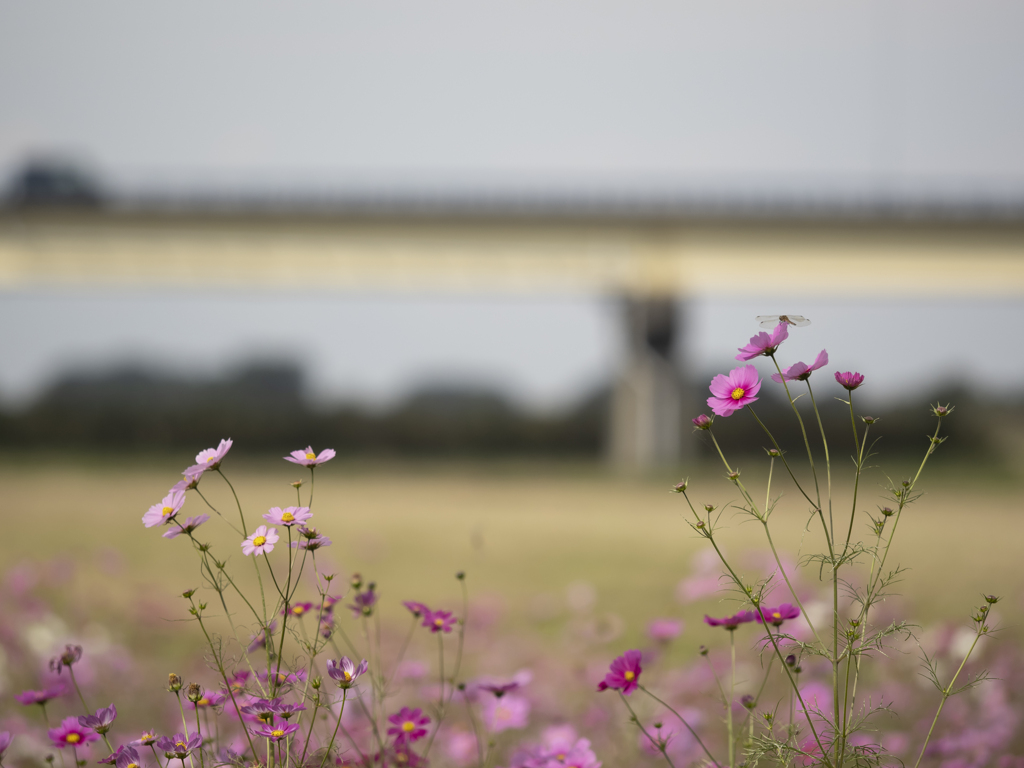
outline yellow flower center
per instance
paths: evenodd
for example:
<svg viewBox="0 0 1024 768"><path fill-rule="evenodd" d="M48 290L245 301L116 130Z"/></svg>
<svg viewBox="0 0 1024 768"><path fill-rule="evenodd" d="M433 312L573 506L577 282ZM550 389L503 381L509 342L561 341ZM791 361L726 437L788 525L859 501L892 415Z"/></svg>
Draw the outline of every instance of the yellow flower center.
<svg viewBox="0 0 1024 768"><path fill-rule="evenodd" d="M317 458L316 457L315 453L307 452L304 457L308 460L314 460Z"/></svg>
<svg viewBox="0 0 1024 768"><path fill-rule="evenodd" d="M292 513L285 511L281 516L281 520L284 522L291 522L295 520L294 516Z"/></svg>
<svg viewBox="0 0 1024 768"><path fill-rule="evenodd" d="M253 545L258 547L264 545L267 541L266 536L256 536L253 540Z"/></svg>
<svg viewBox="0 0 1024 768"><path fill-rule="evenodd" d="M623 676L624 676L624 679L628 681L632 681L635 677L635 673L631 671L626 671Z"/></svg>
<svg viewBox="0 0 1024 768"><path fill-rule="evenodd" d="M300 615L304 613L305 609L302 605L298 605L293 608L293 613Z"/></svg>
<svg viewBox="0 0 1024 768"><path fill-rule="evenodd" d="M353 678L351 673L347 671L344 671L343 674L346 682L350 682Z"/></svg>
<svg viewBox="0 0 1024 768"><path fill-rule="evenodd" d="M444 620L440 618L436 618L434 622L435 626L440 627L444 626Z"/></svg>
<svg viewBox="0 0 1024 768"><path fill-rule="evenodd" d="M168 506L164 506L162 510L162 516L166 517L167 516L171 514L174 510L173 507Z"/></svg>
<svg viewBox="0 0 1024 768"><path fill-rule="evenodd" d="M215 457L216 456L209 456L206 461L206 463L209 463L213 461Z"/></svg>
<svg viewBox="0 0 1024 768"><path fill-rule="evenodd" d="M556 759L561 762L565 760L565 756L566 757L564 753L559 753L561 754L556 755Z"/></svg>
<svg viewBox="0 0 1024 768"><path fill-rule="evenodd" d="M77 733L69 733L66 737L66 742L72 744L77 744L81 740L81 736Z"/></svg>
<svg viewBox="0 0 1024 768"><path fill-rule="evenodd" d="M731 398L735 400L739 400L745 395L745 391L742 387L738 387L733 390L731 394Z"/></svg>
<svg viewBox="0 0 1024 768"><path fill-rule="evenodd" d="M174 742L176 747L181 749L182 750L186 750L187 748L187 744L181 741Z"/></svg>
<svg viewBox="0 0 1024 768"><path fill-rule="evenodd" d="M125 767L128 768L139 768L138 764L134 763L130 763Z"/></svg>
<svg viewBox="0 0 1024 768"><path fill-rule="evenodd" d="M196 702L198 707L199 706L207 706L211 703L207 697L202 698Z"/></svg>
<svg viewBox="0 0 1024 768"><path fill-rule="evenodd" d="M272 731L272 737L276 738L280 738L284 736L284 731L280 729L277 729Z"/></svg>
<svg viewBox="0 0 1024 768"><path fill-rule="evenodd" d="M774 613L773 611L772 617L776 619L780 619L781 615L779 611L775 611Z"/></svg>
<svg viewBox="0 0 1024 768"><path fill-rule="evenodd" d="M407 721L402 724L402 730L407 733L415 730L415 724L411 721Z"/></svg>

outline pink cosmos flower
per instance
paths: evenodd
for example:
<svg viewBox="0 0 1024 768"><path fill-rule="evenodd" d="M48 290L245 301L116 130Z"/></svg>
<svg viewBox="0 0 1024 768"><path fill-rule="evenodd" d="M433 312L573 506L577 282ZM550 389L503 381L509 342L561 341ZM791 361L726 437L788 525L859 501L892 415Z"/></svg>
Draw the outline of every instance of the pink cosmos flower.
<svg viewBox="0 0 1024 768"><path fill-rule="evenodd" d="M251 731L253 734L261 737L270 739L271 741L276 742L291 735L299 730L300 726L294 723L278 723L273 725L267 724L256 730Z"/></svg>
<svg viewBox="0 0 1024 768"><path fill-rule="evenodd" d="M302 507L290 506L283 509L279 507L273 507L262 517L268 522L277 525L282 525L288 527L298 524L305 523L313 516L308 507Z"/></svg>
<svg viewBox="0 0 1024 768"><path fill-rule="evenodd" d="M427 735L428 731L424 726L431 722L430 718L422 713L420 708L411 709L404 707L397 713L388 717L388 721L393 724L387 730L387 735L396 737L396 744L404 744L413 742Z"/></svg>
<svg viewBox="0 0 1024 768"><path fill-rule="evenodd" d="M178 491L186 491L196 488L206 468L196 468L190 467L183 472L183 478L171 488L171 492Z"/></svg>
<svg viewBox="0 0 1024 768"><path fill-rule="evenodd" d="M732 616L719 619L705 615L704 622L710 626L715 627L721 626L730 631L735 630L740 624L747 623L754 621L756 617L752 611L741 611Z"/></svg>
<svg viewBox="0 0 1024 768"><path fill-rule="evenodd" d="M826 350L822 350L815 359L814 363L809 366L802 362L795 363L780 374L776 373L771 375L772 380L779 384L784 381L792 381L796 380L803 381L808 379L813 371L819 369L828 363L828 355Z"/></svg>
<svg viewBox="0 0 1024 768"><path fill-rule="evenodd" d="M864 383L865 376L857 372L851 372L835 372L834 376L837 382L849 391L853 391Z"/></svg>
<svg viewBox="0 0 1024 768"><path fill-rule="evenodd" d="M327 670L329 677L337 682L340 688L348 688L352 686L358 678L368 670L368 662L364 659L357 665L347 657L342 657L341 661L327 660Z"/></svg>
<svg viewBox="0 0 1024 768"><path fill-rule="evenodd" d="M762 621L762 617L774 626L779 627L786 620L794 619L800 616L800 609L790 604L786 603L776 608L764 608L760 609L760 615L756 615L756 619L760 624Z"/></svg>
<svg viewBox="0 0 1024 768"><path fill-rule="evenodd" d="M189 702L193 708L198 709L213 708L218 706L225 702L227 698L227 694L216 691L204 691L203 696L196 702Z"/></svg>
<svg viewBox="0 0 1024 768"><path fill-rule="evenodd" d="M682 622L678 620L666 619L654 619L648 626L648 636L653 640L660 642L668 642L676 638L681 634L683 627Z"/></svg>
<svg viewBox="0 0 1024 768"><path fill-rule="evenodd" d="M177 733L169 737L161 737L156 743L156 747L164 752L168 759L177 759L183 761L195 750L201 746L202 742L202 738L200 734L194 732L191 737L187 737L182 733Z"/></svg>
<svg viewBox="0 0 1024 768"><path fill-rule="evenodd" d="M480 690L491 692L496 698L501 698L505 694L520 687L520 683L515 680L500 683L488 682L479 682L476 687Z"/></svg>
<svg viewBox="0 0 1024 768"><path fill-rule="evenodd" d="M314 608L314 604L311 602L302 602L298 603L295 603L282 609L282 615L288 614L293 616L300 617Z"/></svg>
<svg viewBox="0 0 1024 768"><path fill-rule="evenodd" d="M67 690L63 685L58 683L41 691L27 690L14 696L15 700L22 704L27 706L36 704L43 705L52 699L62 696Z"/></svg>
<svg viewBox="0 0 1024 768"><path fill-rule="evenodd" d="M759 391L761 383L753 366L748 365L741 368L734 369L727 375L717 375L712 381L709 388L713 396L707 400L709 406L716 415L726 417L758 399L756 396Z"/></svg>
<svg viewBox="0 0 1024 768"><path fill-rule="evenodd" d="M116 705L112 704L109 707L97 710L94 715L79 716L78 721L80 726L94 730L97 734L104 734L108 732L117 715Z"/></svg>
<svg viewBox="0 0 1024 768"><path fill-rule="evenodd" d="M132 745L138 745L149 746L154 744L159 738L154 729L150 729L143 732L139 739L129 742Z"/></svg>
<svg viewBox="0 0 1024 768"><path fill-rule="evenodd" d="M219 467L226 455L232 447L233 442L230 438L226 440L221 440L217 448L209 448L200 452L196 457L196 465L188 469L185 474L194 474L196 470L215 470Z"/></svg>
<svg viewBox="0 0 1024 768"><path fill-rule="evenodd" d="M2 760L6 751L9 747L12 741L12 737L9 731L0 732L0 760Z"/></svg>
<svg viewBox="0 0 1024 768"><path fill-rule="evenodd" d="M89 728L80 725L78 717L72 716L64 719L58 727L48 730L48 734L55 747L62 749L68 746L75 747L83 746L100 739L99 735Z"/></svg>
<svg viewBox="0 0 1024 768"><path fill-rule="evenodd" d="M185 492L181 490L176 491L172 489L164 498L161 503L151 506L141 519L147 528L171 522L185 503Z"/></svg>
<svg viewBox="0 0 1024 768"><path fill-rule="evenodd" d="M304 450L298 450L291 452L290 456L283 457L286 461L308 467L314 467L333 459L336 455L335 449L324 449L318 456L313 450L311 445Z"/></svg>
<svg viewBox="0 0 1024 768"><path fill-rule="evenodd" d="M736 356L736 360L746 361L762 355L772 356L784 340L788 338L788 323L780 323L771 334L761 332L752 337L746 346L739 348L740 354Z"/></svg>
<svg viewBox="0 0 1024 768"><path fill-rule="evenodd" d="M510 729L521 729L526 727L530 710L529 701L521 696L509 695L501 697L488 698L484 704L482 716L486 727L491 733L498 733Z"/></svg>
<svg viewBox="0 0 1024 768"><path fill-rule="evenodd" d="M418 618L426 615L430 613L430 609L425 604L414 601L404 601L402 604L412 613L415 618Z"/></svg>
<svg viewBox="0 0 1024 768"><path fill-rule="evenodd" d="M241 544L243 552L246 556L253 555L259 555L271 552L279 539L275 528L269 528L261 525L246 539Z"/></svg>
<svg viewBox="0 0 1024 768"><path fill-rule="evenodd" d="M610 665L610 670L598 686L598 691L610 689L619 690L625 695L630 695L638 686L638 680L642 671L641 664L642 655L640 650L628 650L621 656L616 658Z"/></svg>
<svg viewBox="0 0 1024 768"><path fill-rule="evenodd" d="M298 540L291 543L291 547L312 551L331 545L332 543L331 539L321 534L317 529L305 526L301 526L299 530L300 537Z"/></svg>
<svg viewBox="0 0 1024 768"><path fill-rule="evenodd" d="M439 632L450 633L455 625L457 621L452 612L439 610L437 611L430 611L424 616L424 620L422 626L430 628L431 632L435 634Z"/></svg>
<svg viewBox="0 0 1024 768"><path fill-rule="evenodd" d="M163 534L163 538L172 539L182 534L189 534L204 523L210 520L210 516L206 514L187 518L184 524L174 520L174 527Z"/></svg>

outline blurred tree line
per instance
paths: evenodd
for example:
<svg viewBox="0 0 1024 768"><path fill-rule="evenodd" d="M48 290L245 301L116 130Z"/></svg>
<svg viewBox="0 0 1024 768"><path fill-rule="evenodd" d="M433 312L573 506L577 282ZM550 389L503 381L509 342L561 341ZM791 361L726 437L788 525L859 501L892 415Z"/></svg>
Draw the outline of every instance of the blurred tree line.
<svg viewBox="0 0 1024 768"><path fill-rule="evenodd" d="M434 386L421 389L386 412L354 405L316 406L307 398L301 369L289 364L254 364L222 379L178 379L140 369L65 374L27 409L0 414L0 448L75 451L158 451L206 446L228 435L249 451L278 452L301 444L334 447L340 454L414 457L557 456L597 459L604 453L611 387L601 387L570 408L551 414L528 413L497 392L476 388ZM857 413L881 418L871 431L886 454L919 453L935 427L928 402L952 402L958 410L944 423L943 432L951 437L943 453L980 459L997 454L1024 431L1021 403L995 410L960 387L946 387L918 400L867 413L858 406ZM802 436L781 389L766 382L755 410L786 451L802 451ZM771 443L750 415L742 413L716 421L715 436L730 455L758 452ZM833 383L819 384L818 402L833 451L845 459L853 445L848 406L834 400ZM686 415L679 427L700 455L711 458L713 450L705 432L691 435L690 417L706 410L699 408ZM817 426L805 396L798 401L813 445L820 445ZM704 391L690 393L692 403Z"/></svg>

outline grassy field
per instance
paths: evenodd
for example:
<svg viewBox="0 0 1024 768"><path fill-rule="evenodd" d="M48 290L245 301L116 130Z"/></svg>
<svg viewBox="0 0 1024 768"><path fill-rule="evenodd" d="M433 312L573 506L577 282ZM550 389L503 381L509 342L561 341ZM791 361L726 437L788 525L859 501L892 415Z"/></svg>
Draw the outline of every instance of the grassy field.
<svg viewBox="0 0 1024 768"><path fill-rule="evenodd" d="M459 596L453 573L466 570L473 595L490 597L508 623L520 624L560 610L570 585L589 584L596 595L595 610L616 614L626 621L628 636L635 636L654 616L681 616L695 622L704 610L716 609L713 599L687 608L675 601L675 585L690 573L696 555L708 547L686 524L684 499L667 491L678 478L667 473L640 478L616 477L600 467L529 464L367 465L336 461L319 470L314 499L315 524L335 542L320 558L324 568L346 576L356 570L377 581L384 605L410 599L455 605ZM78 586L94 583L106 592L112 605L140 589L160 604L199 582L195 556L186 539L166 540L140 524L140 515L174 483L180 461L47 460L6 462L0 473L8 535L0 539L0 555L8 566L25 559L69 558L80 564ZM925 494L904 516L893 557L910 570L900 589L921 619L965 615L982 591L1007 595L1004 613L1018 614L1024 581L1018 554L1024 527L1016 485L997 474L939 462L927 469L919 486ZM307 473L282 461L234 458L225 465L253 528L269 506L295 504L295 491L287 484ZM791 484L777 481L772 492L784 494L771 523L779 548L795 556L821 549L821 528L804 529L807 508ZM730 556L764 547L763 530L727 508L719 536ZM691 475L692 500L724 506L737 496L716 467L701 467ZM239 537L215 518L201 531L245 582L252 571L240 553ZM229 520L238 521L230 491L218 476L202 481L207 497ZM860 510L876 510L884 477L877 470L862 481ZM835 481L837 527L849 519L849 482ZM751 469L742 478L763 498L764 477ZM191 494L184 513L194 515L206 511L198 498ZM168 602L168 616L181 609L179 602Z"/></svg>

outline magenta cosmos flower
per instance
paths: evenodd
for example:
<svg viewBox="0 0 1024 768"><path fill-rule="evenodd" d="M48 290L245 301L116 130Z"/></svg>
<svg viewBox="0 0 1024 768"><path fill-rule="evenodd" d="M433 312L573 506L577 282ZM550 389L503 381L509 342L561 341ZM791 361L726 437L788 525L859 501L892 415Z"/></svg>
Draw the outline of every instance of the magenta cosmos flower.
<svg viewBox="0 0 1024 768"><path fill-rule="evenodd" d="M368 663L364 658L357 667L348 657L342 657L341 661L327 660L327 670L329 677L337 682L340 688L348 688L352 686L358 678L366 672L368 668Z"/></svg>
<svg viewBox="0 0 1024 768"><path fill-rule="evenodd" d="M230 438L226 440L221 440L217 448L209 448L202 451L196 456L196 463L193 467L186 470L186 474L193 473L196 469L207 470L217 470L232 447L233 442Z"/></svg>
<svg viewBox="0 0 1024 768"><path fill-rule="evenodd" d="M28 706L37 704L44 705L50 700L63 695L67 689L61 684L57 684L40 691L28 690L14 696L15 700L24 705Z"/></svg>
<svg viewBox="0 0 1024 768"><path fill-rule="evenodd" d="M788 338L788 323L780 323L771 334L761 332L752 337L744 347L739 348L736 360L747 361L762 355L772 356L784 340Z"/></svg>
<svg viewBox="0 0 1024 768"><path fill-rule="evenodd" d="M324 449L319 455L314 452L310 445L306 449L300 450L292 451L290 455L283 457L286 461L311 468L328 461L332 459L337 455L335 449Z"/></svg>
<svg viewBox="0 0 1024 768"><path fill-rule="evenodd" d="M291 506L283 509L279 507L273 507L262 517L268 522L277 525L282 525L288 527L298 524L305 523L313 516L308 507L301 507Z"/></svg>
<svg viewBox="0 0 1024 768"><path fill-rule="evenodd" d="M630 695L638 686L638 680L642 671L641 664L642 655L640 650L628 650L621 656L616 658L610 665L610 670L598 686L598 691L610 689L619 690L625 695Z"/></svg>
<svg viewBox="0 0 1024 768"><path fill-rule="evenodd" d="M756 396L759 391L761 383L753 366L748 365L731 371L728 376L720 374L713 379L709 388L713 396L707 400L708 405L717 416L727 417L758 399Z"/></svg>
<svg viewBox="0 0 1024 768"><path fill-rule="evenodd" d="M0 732L0 760L2 760L12 741L12 735L8 731Z"/></svg>
<svg viewBox="0 0 1024 768"><path fill-rule="evenodd" d="M141 519L147 528L171 522L185 503L185 492L181 490L171 490L160 503L151 506Z"/></svg>
<svg viewBox="0 0 1024 768"><path fill-rule="evenodd" d="M269 529L265 526L259 526L250 536L241 543L242 550L245 556L266 554L272 551L279 538L274 528Z"/></svg>
<svg viewBox="0 0 1024 768"><path fill-rule="evenodd" d="M421 626L429 627L432 633L444 632L450 634L457 621L452 612L448 611L439 610L437 611L430 611L424 616L424 620Z"/></svg>
<svg viewBox="0 0 1024 768"><path fill-rule="evenodd" d="M809 366L802 362L795 363L780 374L776 373L771 375L772 380L779 384L784 381L792 381L796 380L803 381L808 379L813 371L819 369L828 363L828 355L826 350L822 350L815 359L814 363Z"/></svg>
<svg viewBox="0 0 1024 768"><path fill-rule="evenodd" d="M391 715L388 719L391 724L388 729L386 734L396 736L396 743L401 744L413 742L427 735L428 731L425 726L431 722L429 717L422 713L420 708L411 709L404 706L398 713Z"/></svg>
<svg viewBox="0 0 1024 768"><path fill-rule="evenodd" d="M741 624L751 622L755 620L755 614L751 611L741 611L732 616L721 618L715 618L705 615L704 622L710 626L715 627L721 626L730 631L734 630Z"/></svg>
<svg viewBox="0 0 1024 768"><path fill-rule="evenodd" d="M764 619L776 627L781 626L784 621L796 618L800 616L800 609L788 603L783 604L776 608L766 608L760 609L761 615L756 616L758 623L762 622L762 614Z"/></svg>
<svg viewBox="0 0 1024 768"><path fill-rule="evenodd" d="M865 376L857 372L851 372L835 372L834 376L837 382L849 391L853 391L864 383Z"/></svg>
<svg viewBox="0 0 1024 768"><path fill-rule="evenodd" d="M251 732L255 735L270 739L275 742L287 737L298 731L300 727L298 724L288 723L281 723L272 725L265 725L258 729Z"/></svg>
<svg viewBox="0 0 1024 768"><path fill-rule="evenodd" d="M302 602L298 603L295 603L282 609L282 615L290 615L298 617L302 616L314 608L314 604L311 602Z"/></svg>
<svg viewBox="0 0 1024 768"><path fill-rule="evenodd" d="M174 522L174 527L163 534L163 538L172 539L183 534L190 534L201 525L210 520L210 516L205 513L195 517L189 517L183 524L177 521Z"/></svg>
<svg viewBox="0 0 1024 768"><path fill-rule="evenodd" d="M48 734L55 747L62 749L68 746L75 747L83 746L100 739L99 735L89 728L82 726L79 722L78 717L72 716L64 719L58 727L48 730Z"/></svg>

